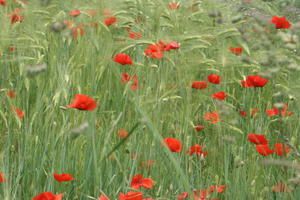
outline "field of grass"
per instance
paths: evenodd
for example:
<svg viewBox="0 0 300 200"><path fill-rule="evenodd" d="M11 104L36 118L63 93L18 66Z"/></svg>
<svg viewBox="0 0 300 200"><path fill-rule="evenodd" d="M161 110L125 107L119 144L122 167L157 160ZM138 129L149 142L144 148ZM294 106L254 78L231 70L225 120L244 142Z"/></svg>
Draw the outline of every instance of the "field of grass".
<svg viewBox="0 0 300 200"><path fill-rule="evenodd" d="M185 199L204 200L222 199L239 200L300 199L300 137L299 109L300 89L300 0L290 0L106 0L0 0L0 200L114 200L181 200ZM136 181L138 173L145 178ZM274 21L275 16L287 18Z"/></svg>

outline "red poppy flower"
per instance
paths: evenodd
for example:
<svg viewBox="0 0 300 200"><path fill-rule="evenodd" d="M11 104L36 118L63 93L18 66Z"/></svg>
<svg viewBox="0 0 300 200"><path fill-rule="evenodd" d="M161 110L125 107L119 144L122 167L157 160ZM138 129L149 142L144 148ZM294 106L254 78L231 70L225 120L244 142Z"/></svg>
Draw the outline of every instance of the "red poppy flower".
<svg viewBox="0 0 300 200"><path fill-rule="evenodd" d="M130 81L131 77L128 73L122 73L121 76L121 81L122 83L126 83Z"/></svg>
<svg viewBox="0 0 300 200"><path fill-rule="evenodd" d="M194 89L198 89L199 90L207 88L208 85L206 81L193 81L192 86L190 86Z"/></svg>
<svg viewBox="0 0 300 200"><path fill-rule="evenodd" d="M128 34L129 38L134 39L138 39L142 38L142 34L138 32L129 31Z"/></svg>
<svg viewBox="0 0 300 200"><path fill-rule="evenodd" d="M5 181L4 173L0 172L0 183L4 183Z"/></svg>
<svg viewBox="0 0 300 200"><path fill-rule="evenodd" d="M220 121L220 117L217 111L213 112L209 112L205 113L204 118L205 120L210 122L214 124L219 122Z"/></svg>
<svg viewBox="0 0 300 200"><path fill-rule="evenodd" d="M286 19L286 17L273 16L271 22L272 23L275 25L276 29L289 29L291 27L291 23Z"/></svg>
<svg viewBox="0 0 300 200"><path fill-rule="evenodd" d="M207 78L210 83L215 84L220 84L220 80L221 82L220 77L221 76L214 74L210 74L210 76L209 74Z"/></svg>
<svg viewBox="0 0 300 200"><path fill-rule="evenodd" d="M229 49L231 52L232 53L238 56L242 54L243 50L243 48L241 47L230 47Z"/></svg>
<svg viewBox="0 0 300 200"><path fill-rule="evenodd" d="M267 156L274 153L274 151L269 148L268 144L258 144L260 145L256 145L256 150L259 154L263 156Z"/></svg>
<svg viewBox="0 0 300 200"><path fill-rule="evenodd" d="M207 200L208 192L207 190L194 190L193 192L194 198L194 200Z"/></svg>
<svg viewBox="0 0 300 200"><path fill-rule="evenodd" d="M245 117L247 116L247 112L242 110L240 111L239 112L240 116Z"/></svg>
<svg viewBox="0 0 300 200"><path fill-rule="evenodd" d="M123 139L127 137L128 135L128 131L124 129L120 129L119 128L118 133L119 138Z"/></svg>
<svg viewBox="0 0 300 200"><path fill-rule="evenodd" d="M131 65L133 64L132 60L130 56L124 53L118 53L120 54L116 54L114 58L114 61L122 65Z"/></svg>
<svg viewBox="0 0 300 200"><path fill-rule="evenodd" d="M178 193L177 200L184 200L188 198L189 196L188 192L183 192L179 194Z"/></svg>
<svg viewBox="0 0 300 200"><path fill-rule="evenodd" d="M164 51L166 51L175 50L180 48L180 44L178 42L174 41L171 42L164 45Z"/></svg>
<svg viewBox="0 0 300 200"><path fill-rule="evenodd" d="M110 200L106 195L102 194L98 199L99 200Z"/></svg>
<svg viewBox="0 0 300 200"><path fill-rule="evenodd" d="M0 5L5 6L6 4L6 0L0 0Z"/></svg>
<svg viewBox="0 0 300 200"><path fill-rule="evenodd" d="M216 185L214 186L210 186L208 190L209 192L210 193L215 192L219 193L223 193L225 191L226 187L226 185Z"/></svg>
<svg viewBox="0 0 300 200"><path fill-rule="evenodd" d="M246 77L246 80L242 80L241 82L242 86L246 88L253 87L263 87L268 83L268 79L266 79L258 75L250 75Z"/></svg>
<svg viewBox="0 0 300 200"><path fill-rule="evenodd" d="M162 50L160 45L156 44L151 44L153 45L149 45L144 51L145 55L151 58L160 59L162 58L164 54L163 55L163 50Z"/></svg>
<svg viewBox="0 0 300 200"><path fill-rule="evenodd" d="M227 95L224 91L219 91L221 92L214 93L212 96L212 98L219 100L226 100L224 99L228 96Z"/></svg>
<svg viewBox="0 0 300 200"><path fill-rule="evenodd" d="M282 112L280 112L282 117L290 116L294 114L292 113L294 112L288 111L288 104L284 104L284 106L281 111Z"/></svg>
<svg viewBox="0 0 300 200"><path fill-rule="evenodd" d="M77 25L79 26L73 27L71 28L71 32L74 39L76 39L80 36L82 36L86 33L85 32L82 25Z"/></svg>
<svg viewBox="0 0 300 200"><path fill-rule="evenodd" d="M80 15L81 13L81 11L77 9L75 10L73 10L69 12L69 15L73 17L76 17Z"/></svg>
<svg viewBox="0 0 300 200"><path fill-rule="evenodd" d="M182 144L181 143L178 139L172 138L166 138L165 137L164 142L167 146L171 152L181 152L182 148Z"/></svg>
<svg viewBox="0 0 300 200"><path fill-rule="evenodd" d="M16 94L14 90L10 90L7 92L7 96L12 99L16 97Z"/></svg>
<svg viewBox="0 0 300 200"><path fill-rule="evenodd" d="M32 200L62 200L63 196L63 194L56 194L58 195L51 193L53 192L44 192L42 193L41 193L34 197Z"/></svg>
<svg viewBox="0 0 300 200"><path fill-rule="evenodd" d="M131 86L131 90L135 91L136 90L138 89L138 79L137 75L133 75L135 76L132 76L132 81L133 81Z"/></svg>
<svg viewBox="0 0 300 200"><path fill-rule="evenodd" d="M110 26L116 23L117 22L117 18L114 16L109 16L111 17L107 17L104 19L104 23L106 26Z"/></svg>
<svg viewBox="0 0 300 200"><path fill-rule="evenodd" d="M249 133L248 136L248 141L257 145L262 144L268 144L268 141L265 136L266 135L260 134Z"/></svg>
<svg viewBox="0 0 300 200"><path fill-rule="evenodd" d="M175 10L179 8L180 6L180 2L170 2L168 5L169 9L171 10Z"/></svg>
<svg viewBox="0 0 300 200"><path fill-rule="evenodd" d="M138 188L143 187L147 189L152 189L154 184L154 181L150 178L142 178L144 177L140 174L135 175L132 179L131 183L131 187L135 189L140 189Z"/></svg>
<svg viewBox="0 0 300 200"><path fill-rule="evenodd" d="M11 46L8 48L9 52L13 53L16 49L16 47L15 46Z"/></svg>
<svg viewBox="0 0 300 200"><path fill-rule="evenodd" d="M141 192L137 192L131 191L125 194L123 193L120 193L119 198L119 200L143 200L143 193Z"/></svg>
<svg viewBox="0 0 300 200"><path fill-rule="evenodd" d="M196 154L196 155L206 157L208 153L206 151L202 151L202 146L198 145L200 144L196 144L192 146L191 146L188 152L190 156Z"/></svg>
<svg viewBox="0 0 300 200"><path fill-rule="evenodd" d="M276 143L274 146L274 153L275 153L279 156L283 156L288 154L291 150L289 146L281 143Z"/></svg>
<svg viewBox="0 0 300 200"><path fill-rule="evenodd" d="M14 108L13 107L14 111L19 118L19 119L23 119L25 114L23 110L19 108Z"/></svg>
<svg viewBox="0 0 300 200"><path fill-rule="evenodd" d="M18 22L22 22L24 18L24 17L20 15L21 11L21 10L17 8L10 14L10 18L11 24L13 24Z"/></svg>
<svg viewBox="0 0 300 200"><path fill-rule="evenodd" d="M72 103L66 107L70 108L74 108L80 110L92 111L93 110L97 107L96 101L92 98L86 95L82 94L76 94L74 99Z"/></svg>
<svg viewBox="0 0 300 200"><path fill-rule="evenodd" d="M137 75L133 75L132 77L127 73L122 73L121 78L121 82L124 83L129 83L127 82L132 81L131 87L131 91L132 90L134 91L138 89L138 83L139 83Z"/></svg>
<svg viewBox="0 0 300 200"><path fill-rule="evenodd" d="M53 175L56 181L61 182L68 182L74 180L73 176L71 174L67 174L63 173L64 174L58 174L54 173Z"/></svg>
<svg viewBox="0 0 300 200"><path fill-rule="evenodd" d="M279 114L279 110L276 108L271 108L273 109L268 109L266 110L266 114L270 117L275 116Z"/></svg>
<svg viewBox="0 0 300 200"><path fill-rule="evenodd" d="M203 129L204 131L205 126L201 125L197 125L193 127L195 128L194 129L198 132L202 131Z"/></svg>

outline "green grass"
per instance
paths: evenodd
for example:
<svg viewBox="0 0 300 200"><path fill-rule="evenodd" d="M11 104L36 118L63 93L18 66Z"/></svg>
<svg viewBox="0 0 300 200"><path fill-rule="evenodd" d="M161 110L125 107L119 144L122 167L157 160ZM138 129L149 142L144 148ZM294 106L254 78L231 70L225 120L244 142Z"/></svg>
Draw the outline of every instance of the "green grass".
<svg viewBox="0 0 300 200"><path fill-rule="evenodd" d="M253 17L245 17L254 8L270 19L273 15L286 16L295 26L300 20L300 16L284 9L287 3L300 10L298 1L272 1L252 0L252 4L242 4L238 1L187 0L181 2L181 7L174 11L168 9L166 0L59 1L53 0L47 5L41 5L40 1L34 0L27 5L21 5L10 1L6 7L0 6L0 77L0 172L4 173L7 182L0 184L0 200L27 200L42 192L64 193L64 200L95 199L103 192L113 199L117 199L120 192L129 192L132 175L140 173L155 180L156 184L152 190L143 190L144 196L156 199L176 199L179 193L207 188L212 185L227 185L226 192L213 196L222 199L300 199L300 188L288 181L300 172L290 167L260 164L264 157L255 152L255 146L247 141L247 133L264 133L272 144L287 138L296 149L284 158L274 155L269 158L289 160L297 163L299 159L295 151L299 146L299 76L300 48L298 40L291 45L284 42L278 32L300 36L299 28L278 31L269 23L256 21ZM165 53L164 59L159 60L145 57L143 53L147 45L161 40L181 42L180 49ZM75 24L98 22L98 29L84 25L85 35L74 40L67 29L58 33L51 31L50 26L54 21L73 20ZM86 94L96 99L99 107L94 111L88 112L65 108L77 93ZM240 83L244 76L265 72L270 82L263 88L241 88ZM265 111L278 102L289 103L289 109L295 114L286 118L266 116ZM210 73L218 73L222 79L221 85L210 85L204 90L192 90L191 83L195 80L205 80ZM172 153L161 144L164 137L174 137L182 141L183 149L180 154ZM120 75L124 72L137 75L139 79L139 89L131 92L130 85L121 84ZM112 57L122 51L131 56L135 64L131 66L122 66L112 61ZM204 145L209 155L204 159L186 154L190 146L195 144ZM222 122L211 124L203 120L204 113L219 110ZM103 23L105 8L109 8L118 20L116 25L106 27ZM11 25L8 15L17 7L22 8L23 22ZM66 183L57 183L53 177L53 172L72 174L76 180ZM74 9L86 10L97 9L97 15L93 17L83 14L73 19L67 13ZM47 70L33 77L28 76L28 67L43 63L47 65ZM272 193L272 186L279 182L287 183L292 192ZM230 96L224 101L218 102L210 97L212 93L223 90ZM259 113L254 117L241 118L238 112L241 108L249 113L252 108L259 108ZM143 37L138 40L129 39L125 27L132 27L133 31L142 32ZM232 46L243 46L243 56L235 56L227 49ZM128 129L130 136L124 141L116 134L120 128ZM26 113L21 121L12 110L12 106L20 108ZM217 10L221 13L223 23L219 24L217 20L208 16ZM87 122L89 126L78 134L71 130ZM196 133L192 124L204 124L204 132ZM150 168L141 167L141 163L154 159L154 165ZM7 98L7 90L15 90L16 99ZM17 47L14 52L7 51L10 46ZM237 23L231 23L232 19L242 17Z"/></svg>

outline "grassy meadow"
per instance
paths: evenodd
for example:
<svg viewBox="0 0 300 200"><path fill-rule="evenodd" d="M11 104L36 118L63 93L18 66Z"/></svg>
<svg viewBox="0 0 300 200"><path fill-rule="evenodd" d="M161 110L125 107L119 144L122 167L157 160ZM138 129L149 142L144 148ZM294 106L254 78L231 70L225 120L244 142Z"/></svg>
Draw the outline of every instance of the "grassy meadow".
<svg viewBox="0 0 300 200"><path fill-rule="evenodd" d="M152 200L217 200L259 200L300 199L300 142L299 138L300 60L300 0L141 0L0 0L0 200ZM133 179L139 173L146 179L137 180L137 187L133 187ZM77 100L78 94L85 94L85 98ZM275 20L274 16L285 18ZM66 174L58 177L53 174Z"/></svg>

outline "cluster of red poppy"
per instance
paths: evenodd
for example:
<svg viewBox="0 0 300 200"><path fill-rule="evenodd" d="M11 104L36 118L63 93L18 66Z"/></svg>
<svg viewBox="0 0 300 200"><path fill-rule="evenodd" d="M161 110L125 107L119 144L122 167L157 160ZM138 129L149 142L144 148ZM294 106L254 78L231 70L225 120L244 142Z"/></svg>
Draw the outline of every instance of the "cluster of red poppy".
<svg viewBox="0 0 300 200"><path fill-rule="evenodd" d="M51 192L47 191L48 192L43 192L39 194L32 198L32 200L62 200L63 196L63 194L55 194ZM53 176L56 181L61 183L62 182L68 182L74 180L73 176L70 174L60 174L54 173ZM2 183L6 181L5 177L4 179L4 174L0 172L0 183Z"/></svg>
<svg viewBox="0 0 300 200"><path fill-rule="evenodd" d="M285 144L281 143L275 143L273 149L270 149L269 145L269 141L266 139L265 135L261 134L249 133L248 136L248 141L256 145L256 150L259 154L263 156L267 156L272 154L274 153L278 155L278 156L282 156L287 155L290 151L290 147Z"/></svg>
<svg viewBox="0 0 300 200"><path fill-rule="evenodd" d="M226 189L226 185L213 185L207 188L208 189L194 190L193 193L192 198L196 200L204 200L208 199L215 200L219 200L216 198L210 198L210 195L213 193L223 193ZM189 196L188 192L183 192L177 196L177 200L183 200L188 199L190 195Z"/></svg>
<svg viewBox="0 0 300 200"><path fill-rule="evenodd" d="M163 58L165 50L166 51L168 51L178 49L180 48L180 44L178 42L174 41L167 43L166 43L162 41L157 42L159 43L152 44L147 47L144 51L144 54L148 57L152 58L159 59Z"/></svg>
<svg viewBox="0 0 300 200"><path fill-rule="evenodd" d="M286 156L292 151L290 147L283 143L275 143L272 149L270 143L263 134L248 133L248 141L256 145L256 150L260 155L265 156L273 154L280 156ZM142 174L136 174L131 181L130 186L133 191L119 194L119 200L152 200L152 198L144 198L143 192L136 190L145 189L152 189L154 186L154 180L150 178L144 178ZM165 52L180 49L180 43L176 41L166 42L161 40L157 43L148 45L144 51L144 55L150 58L157 59L163 59ZM89 96L84 94L76 94L72 102L66 107L84 111L93 111L97 108L97 104L96 100ZM258 75L248 75L240 83L243 88L263 88L270 80ZM193 81L190 87L196 90L202 90L207 88L209 84L216 85L221 84L221 77L216 74L209 74L206 80ZM213 185L206 189L194 191L193 196L194 199L207 199L211 193L222 193L226 190L226 185ZM172 153L181 153L183 148L182 142L178 139L170 137L164 139L163 143ZM75 24L71 19L63 22L70 30L74 39L85 34L84 28L84 24ZM288 105L286 104L281 108L273 107L272 109L268 109L264 112L270 117L277 116L285 117L294 114L288 110ZM121 83L131 83L130 90L137 90L139 86L138 76L135 74L131 75L125 72L121 74ZM291 27L291 23L285 17L273 16L270 23L274 24L276 29L287 29ZM114 56L113 61L123 66L130 65L134 65L132 58L127 53L119 53ZM55 194L51 192L43 192L33 197L33 200L62 200L64 194ZM203 158L207 156L208 152L203 150L204 146L197 144L190 146L186 153L191 156L195 155ZM22 9L17 8L9 14L11 24L20 23L24 20ZM203 119L213 124L220 122L220 114L216 111L204 113ZM118 23L117 17L108 12L105 12L103 22L108 27ZM53 176L57 182L66 182L73 181L74 177L70 174L65 173L61 174L54 173ZM226 91L218 91L211 94L212 99L223 101L228 97ZM240 56L243 52L243 48L238 46L236 47L229 47L229 51L236 56ZM132 31L131 29L127 29L129 38L134 39L141 39L142 33ZM85 11L75 9L69 12L69 16L73 19L82 15ZM13 106L13 110L20 119L24 118L25 113L19 108ZM176 10L180 8L180 3L176 2L170 2L167 7L171 10ZM122 128L119 132L119 138L127 138L128 132ZM189 195L186 191L176 197L180 200L188 199ZM16 97L15 91L11 90L7 92L7 96L12 99ZM5 175L0 171L0 184L6 181ZM205 127L202 125L197 125L193 128L197 131L202 131ZM109 198L103 193L97 200L109 200ZM0 6L7 6L6 0L0 0ZM91 17L95 15L95 11L86 11ZM247 111L240 111L241 116L247 116ZM251 115L255 115L259 110L253 109Z"/></svg>
<svg viewBox="0 0 300 200"><path fill-rule="evenodd" d="M181 141L175 138L167 137L169 138L165 138L164 141L165 144L171 152L178 153L180 153L182 150L182 145ZM203 147L198 144L196 144L190 147L188 152L186 152L190 155L194 155L194 154L199 156L206 157L208 153L207 151L203 151Z"/></svg>
<svg viewBox="0 0 300 200"><path fill-rule="evenodd" d="M284 117L292 116L293 114L293 112L289 111L288 108L288 104L283 104L282 108L273 107L272 109L267 109L265 110L265 114L269 117L279 116ZM259 109L257 108L252 108L250 112L250 116L253 117L254 117L259 113ZM239 112L240 116L245 117L247 116L247 112L243 110L240 110Z"/></svg>

